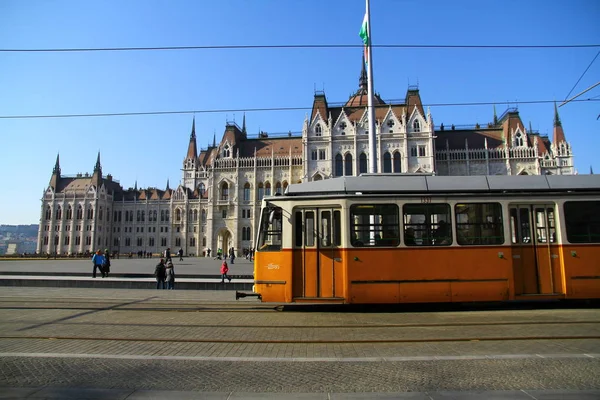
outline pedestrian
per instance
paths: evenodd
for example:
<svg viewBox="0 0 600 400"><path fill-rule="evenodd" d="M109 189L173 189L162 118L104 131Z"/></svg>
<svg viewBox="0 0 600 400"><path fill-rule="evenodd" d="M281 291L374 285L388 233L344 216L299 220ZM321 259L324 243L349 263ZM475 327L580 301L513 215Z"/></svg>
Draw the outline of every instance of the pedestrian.
<svg viewBox="0 0 600 400"><path fill-rule="evenodd" d="M209 248L208 247L206 253L208 258L209 256L210 258L211 253L211 249Z"/></svg>
<svg viewBox="0 0 600 400"><path fill-rule="evenodd" d="M164 255L165 261L166 262L172 261L170 248L167 248L165 251Z"/></svg>
<svg viewBox="0 0 600 400"><path fill-rule="evenodd" d="M179 261L183 261L183 250L181 247L178 252L179 260Z"/></svg>
<svg viewBox="0 0 600 400"><path fill-rule="evenodd" d="M108 276L110 272L111 263L110 258L110 254L108 249L105 249L104 253L105 259L103 266L103 277L108 277Z"/></svg>
<svg viewBox="0 0 600 400"><path fill-rule="evenodd" d="M224 259L223 262L221 266L221 273L222 279L221 283L223 284L226 278L229 282L231 282L231 277L229 277L228 272L229 270L226 259L225 261Z"/></svg>
<svg viewBox="0 0 600 400"><path fill-rule="evenodd" d="M105 257L102 255L102 251L100 249L93 255L92 259L93 267L93 272L92 277L96 279L96 270L98 269L102 275L103 278L105 276L104 275L102 267L105 261Z"/></svg>
<svg viewBox="0 0 600 400"><path fill-rule="evenodd" d="M162 285L162 289L166 289L165 283L166 273L166 268L164 262L165 262L163 258L161 258L159 264L156 265L154 274L157 282L156 289L160 289Z"/></svg>
<svg viewBox="0 0 600 400"><path fill-rule="evenodd" d="M235 256L234 249L232 246L229 251L230 263L233 264L234 264Z"/></svg>
<svg viewBox="0 0 600 400"><path fill-rule="evenodd" d="M168 262L166 269L166 279L167 289L170 290L174 290L175 276L174 267L172 262Z"/></svg>

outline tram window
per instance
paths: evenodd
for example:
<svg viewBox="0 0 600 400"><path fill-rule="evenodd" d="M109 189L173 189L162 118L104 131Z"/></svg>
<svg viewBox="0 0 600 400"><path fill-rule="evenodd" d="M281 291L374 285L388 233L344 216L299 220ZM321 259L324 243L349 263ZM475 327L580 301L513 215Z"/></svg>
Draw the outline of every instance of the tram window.
<svg viewBox="0 0 600 400"><path fill-rule="evenodd" d="M273 209L268 208L264 208L262 214L258 242L258 251L280 251L282 246L282 209L278 207Z"/></svg>
<svg viewBox="0 0 600 400"><path fill-rule="evenodd" d="M295 246L297 247L301 247L303 242L303 219L302 212L300 211L296 211L295 214L294 226L295 240Z"/></svg>
<svg viewBox="0 0 600 400"><path fill-rule="evenodd" d="M314 211L305 211L305 246L315 246L315 215Z"/></svg>
<svg viewBox="0 0 600 400"><path fill-rule="evenodd" d="M351 243L354 247L373 246L396 246L400 243L399 236L399 212L398 207L394 204L373 204L369 205L363 204L358 205L352 205L350 209Z"/></svg>
<svg viewBox="0 0 600 400"><path fill-rule="evenodd" d="M500 244L504 243L502 211L500 203L469 203L467 204L457 204L455 207L457 238L457 243L461 245L485 245Z"/></svg>
<svg viewBox="0 0 600 400"><path fill-rule="evenodd" d="M409 246L443 246L452 244L452 236L450 206L447 204L405 204L403 208L405 244Z"/></svg>
<svg viewBox="0 0 600 400"><path fill-rule="evenodd" d="M333 215L334 215L334 227L333 225L334 230L333 234L334 244L336 246L340 246L341 244L341 212L336 210Z"/></svg>
<svg viewBox="0 0 600 400"><path fill-rule="evenodd" d="M321 239L321 246L331 246L331 211L321 211L321 225L320 229Z"/></svg>
<svg viewBox="0 0 600 400"><path fill-rule="evenodd" d="M564 209L566 225L567 240L572 243L600 243L600 201L569 201L564 203Z"/></svg>

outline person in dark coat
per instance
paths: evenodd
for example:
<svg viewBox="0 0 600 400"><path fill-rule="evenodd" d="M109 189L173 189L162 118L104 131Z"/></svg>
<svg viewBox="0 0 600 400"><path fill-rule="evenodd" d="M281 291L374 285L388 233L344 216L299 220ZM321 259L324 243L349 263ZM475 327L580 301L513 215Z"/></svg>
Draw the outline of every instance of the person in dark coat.
<svg viewBox="0 0 600 400"><path fill-rule="evenodd" d="M157 284L156 289L160 289L162 285L162 289L166 289L165 281L166 277L166 267L164 263L164 259L161 258L159 264L156 265L154 274L156 278Z"/></svg>
<svg viewBox="0 0 600 400"><path fill-rule="evenodd" d="M183 250L181 247L178 252L179 260L179 261L183 261Z"/></svg>

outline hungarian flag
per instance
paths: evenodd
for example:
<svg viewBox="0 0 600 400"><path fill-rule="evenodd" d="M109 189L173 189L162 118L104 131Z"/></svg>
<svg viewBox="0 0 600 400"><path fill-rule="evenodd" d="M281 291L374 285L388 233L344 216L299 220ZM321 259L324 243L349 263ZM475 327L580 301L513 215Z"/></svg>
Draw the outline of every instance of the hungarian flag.
<svg viewBox="0 0 600 400"><path fill-rule="evenodd" d="M359 34L359 35L362 39L365 47L364 48L365 62L368 63L368 54L370 43L370 39L368 35L368 16L366 12L365 14Z"/></svg>

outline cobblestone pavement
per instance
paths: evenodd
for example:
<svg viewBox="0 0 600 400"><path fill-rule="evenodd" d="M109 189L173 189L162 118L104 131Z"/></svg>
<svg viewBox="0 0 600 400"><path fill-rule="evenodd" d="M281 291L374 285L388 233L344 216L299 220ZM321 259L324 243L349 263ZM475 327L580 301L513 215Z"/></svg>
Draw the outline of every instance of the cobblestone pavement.
<svg viewBox="0 0 600 400"><path fill-rule="evenodd" d="M231 393L273 393L327 393L329 398L335 398L331 393L358 392L363 394L413 392L428 399L443 398L443 391L507 391L508 398L526 398L520 390L571 390L598 390L590 396L600 395L600 310L592 308L554 309L488 310L454 312L310 312L304 311L286 312L272 305L249 301L228 301L224 293L200 291L173 292L144 290L10 288L0 291L0 399L13 388L40 387L121 390L130 395L136 391L168 390L214 392L234 398Z"/></svg>
<svg viewBox="0 0 600 400"><path fill-rule="evenodd" d="M458 390L518 390L522 388L535 389L600 389L600 362L596 359L561 359L448 360L381 362L248 362L173 360L148 360L138 359L126 360L104 359L4 357L0 361L0 385L21 387L49 385L54 386L159 390L227 391L258 392L392 392Z"/></svg>

